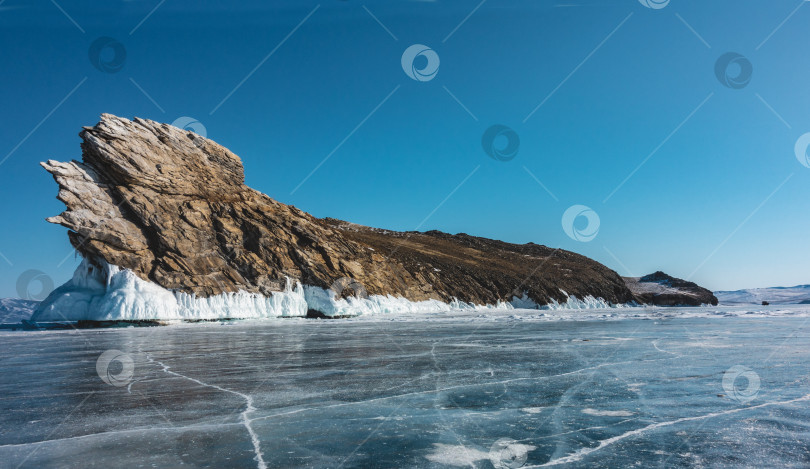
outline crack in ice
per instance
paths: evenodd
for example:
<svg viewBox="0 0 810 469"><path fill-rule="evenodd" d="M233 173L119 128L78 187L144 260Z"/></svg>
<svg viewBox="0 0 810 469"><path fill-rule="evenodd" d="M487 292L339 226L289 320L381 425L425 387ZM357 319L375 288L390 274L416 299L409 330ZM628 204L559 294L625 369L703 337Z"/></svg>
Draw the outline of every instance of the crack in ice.
<svg viewBox="0 0 810 469"><path fill-rule="evenodd" d="M563 457L549 461L543 464L523 467L530 468L535 468L553 466L581 461L586 456L622 440L654 430L664 427L670 426L685 422L694 421L717 417L770 406L781 405L810 400L810 394L805 395L791 400L768 402L754 406L743 407L720 412L714 412L698 416L686 417L673 420L655 423L638 429L632 430L616 436L600 441L597 446L590 448L583 448L573 453Z"/></svg>
<svg viewBox="0 0 810 469"><path fill-rule="evenodd" d="M537 437L524 438L515 440L513 441L520 442L525 442L541 440L554 438L571 434L575 434L580 433L586 431L604 429L624 424L628 422L634 421L638 420L637 416L636 418L627 419L614 423L605 425L586 427L574 430L553 434Z"/></svg>
<svg viewBox="0 0 810 469"><path fill-rule="evenodd" d="M134 433L150 432L157 431L161 432L166 431L185 431L197 429L205 429L209 428L216 429L226 426L243 425L243 423L232 423L202 424L189 425L178 427L177 426L163 427L151 427L100 432L61 438L22 443L17 443L0 445L0 448L22 448L33 445L48 444L60 442L93 438L120 435Z"/></svg>
<svg viewBox="0 0 810 469"><path fill-rule="evenodd" d="M430 353L432 358L434 368L439 374L436 381L436 391L439 391L438 385L439 379L445 372L440 367L435 352L436 347L441 342L433 342ZM446 430L452 433L455 439L468 458L473 457L473 453L462 440L461 436L449 426L447 426ZM458 407L469 419L469 412L468 412L456 403L448 396L449 400L458 406ZM434 399L434 407L435 409L438 399L438 395ZM481 430L479 425L475 424L473 419L469 420ZM445 420L443 412L438 414L444 420ZM475 461L474 458L469 461Z"/></svg>
<svg viewBox="0 0 810 469"><path fill-rule="evenodd" d="M534 377L516 378L506 380L481 383L462 384L429 390L406 393L380 397L365 400L341 403L318 407L308 407L252 418L251 421L262 420L310 411L319 411L333 408L357 405L373 402L382 401L399 398L430 394L458 389L483 386L499 385L523 381L531 381L556 378L561 377L579 374L586 371L599 369L605 367L633 363L662 361L675 359L680 357L674 357L670 358L665 358L649 360L635 360L601 364L596 366L588 367L560 374Z"/></svg>
<svg viewBox="0 0 810 469"><path fill-rule="evenodd" d="M675 355L678 357L682 357L683 355L672 352L659 348L657 344L661 339L659 339L652 342L653 347L657 350L663 353L665 353Z"/></svg>
<svg viewBox="0 0 810 469"><path fill-rule="evenodd" d="M239 396L246 401L246 408L241 414L242 423L248 432L250 436L253 445L255 456L259 469L268 469L263 458L258 437L251 425L253 420L247 416L257 409L253 405L253 399L251 396L215 385L206 383L199 380L170 370L170 367L160 361L154 359L146 352L146 357L149 362L157 364L163 368L163 372L177 376L191 381L205 387L208 387Z"/></svg>

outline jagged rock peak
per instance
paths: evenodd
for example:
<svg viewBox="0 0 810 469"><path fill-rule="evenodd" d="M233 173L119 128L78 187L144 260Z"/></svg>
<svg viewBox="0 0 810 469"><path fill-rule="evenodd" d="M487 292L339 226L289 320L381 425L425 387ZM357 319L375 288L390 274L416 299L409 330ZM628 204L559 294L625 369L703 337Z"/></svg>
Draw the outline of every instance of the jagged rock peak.
<svg viewBox="0 0 810 469"><path fill-rule="evenodd" d="M518 245L461 234L454 235L433 231L424 233L381 230L332 219L318 219L298 209L278 202L246 186L241 160L226 148L195 133L145 119L129 120L104 113L96 126L82 130L82 161L60 162L51 160L41 165L53 175L60 188L58 198L68 207L63 213L47 220L68 227L71 244L88 260L132 270L137 276L170 290L206 296L239 290L268 295L283 289L288 278L325 288L343 278L355 279L371 295L392 295L416 301L430 299L488 304L523 296L538 304L567 300L567 295L600 297L611 303L626 303L635 299L616 272L584 256L531 243Z"/></svg>

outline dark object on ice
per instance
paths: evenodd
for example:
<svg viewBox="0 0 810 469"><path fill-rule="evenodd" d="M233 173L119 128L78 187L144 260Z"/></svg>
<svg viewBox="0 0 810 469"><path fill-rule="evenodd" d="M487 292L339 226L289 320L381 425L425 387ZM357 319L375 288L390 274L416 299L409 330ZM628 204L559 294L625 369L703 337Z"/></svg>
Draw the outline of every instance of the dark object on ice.
<svg viewBox="0 0 810 469"><path fill-rule="evenodd" d="M306 318L311 319L340 319L352 317L348 315L338 315L330 316L326 315L319 311L314 309L308 309L307 313Z"/></svg>
<svg viewBox="0 0 810 469"><path fill-rule="evenodd" d="M66 211L47 220L68 228L70 242L85 259L98 265L100 260L132 271L139 277L168 289L204 297L241 290L269 295L285 288L287 278L326 289L344 277L360 283L369 295L392 295L414 301L434 299L446 302L457 300L479 304L493 304L524 295L540 305L568 300L568 295L600 297L611 303L627 303L636 300L619 275L602 264L578 254L531 243L519 245L462 234L453 235L440 232L396 232L357 225L334 219L318 219L290 205L285 205L245 185L242 161L227 149L195 133L153 121L136 118L132 121L104 113L96 126L82 130L82 161L42 163L59 184L59 199L67 205Z"/></svg>
<svg viewBox="0 0 810 469"><path fill-rule="evenodd" d="M803 305L807 305L810 304L810 299L805 299L807 300L803 300L797 304Z"/></svg>
<svg viewBox="0 0 810 469"><path fill-rule="evenodd" d="M762 301L762 306L767 306L771 304L767 301Z"/></svg>
<svg viewBox="0 0 810 469"><path fill-rule="evenodd" d="M330 317L317 310L313 309L308 309L306 317L310 319L329 319Z"/></svg>
<svg viewBox="0 0 810 469"><path fill-rule="evenodd" d="M714 294L709 290L699 286L695 283L673 277L660 271L641 277L624 277L627 286L642 303L663 306L699 306L704 304L717 305L718 301Z"/></svg>

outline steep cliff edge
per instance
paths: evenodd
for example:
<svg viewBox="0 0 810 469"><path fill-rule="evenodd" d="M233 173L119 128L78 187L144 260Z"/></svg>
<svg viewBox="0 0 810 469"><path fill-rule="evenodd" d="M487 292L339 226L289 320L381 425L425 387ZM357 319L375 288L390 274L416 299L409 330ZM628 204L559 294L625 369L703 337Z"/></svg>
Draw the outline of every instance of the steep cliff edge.
<svg viewBox="0 0 810 469"><path fill-rule="evenodd" d="M225 148L194 133L145 119L128 120L105 113L98 124L81 131L83 161L41 163L59 185L58 199L66 204L66 211L47 220L68 228L69 240L86 261L74 285L57 290L42 305L53 310L61 297L93 275L104 274L91 282L99 289L121 270L169 291L203 299L229 292L244 292L268 297L287 288L287 278L312 287L340 290L351 284L371 296L384 295L415 301L436 300L447 303L455 299L472 304L485 305L520 298L541 305L567 301L570 295L581 299L591 296L616 304L636 300L621 277L610 269L581 255L534 244L518 245L460 234L454 235L438 232L396 232L366 227L332 219L318 219L294 207L280 203L245 185L242 160ZM307 307L318 311L318 304Z"/></svg>

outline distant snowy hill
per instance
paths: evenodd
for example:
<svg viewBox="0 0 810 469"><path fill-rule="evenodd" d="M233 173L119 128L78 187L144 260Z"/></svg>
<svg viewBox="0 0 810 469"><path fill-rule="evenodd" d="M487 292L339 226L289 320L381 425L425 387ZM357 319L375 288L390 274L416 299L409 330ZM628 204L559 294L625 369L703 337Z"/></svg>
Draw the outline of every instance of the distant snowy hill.
<svg viewBox="0 0 810 469"><path fill-rule="evenodd" d="M16 298L2 298L0 301L0 323L19 323L23 320L27 320L31 318L34 310L39 303L38 301L20 299Z"/></svg>
<svg viewBox="0 0 810 469"><path fill-rule="evenodd" d="M810 304L810 285L801 285L792 287L779 287L748 289L733 291L722 291L714 292L716 297L719 299L720 304L762 304L763 300L771 304Z"/></svg>

